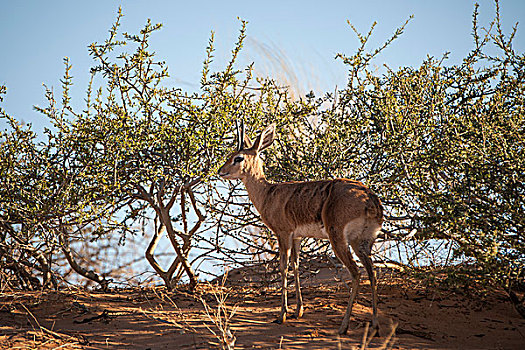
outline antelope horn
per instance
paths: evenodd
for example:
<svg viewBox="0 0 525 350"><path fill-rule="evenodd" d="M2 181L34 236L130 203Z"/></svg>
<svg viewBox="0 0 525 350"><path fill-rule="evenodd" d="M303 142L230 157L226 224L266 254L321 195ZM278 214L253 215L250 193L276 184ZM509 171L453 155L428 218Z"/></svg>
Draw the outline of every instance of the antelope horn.
<svg viewBox="0 0 525 350"><path fill-rule="evenodd" d="M240 141L240 132L238 120L236 118L235 123L236 138L237 144L237 151L239 151L241 146Z"/></svg>
<svg viewBox="0 0 525 350"><path fill-rule="evenodd" d="M241 128L239 128L238 120L236 120L236 125L237 145L237 151L240 151L244 149L245 143L244 145L244 140L245 128L244 121L241 121Z"/></svg>
<svg viewBox="0 0 525 350"><path fill-rule="evenodd" d="M244 142L245 136L245 127L244 120L242 120L241 123L241 133L239 137L240 149L241 150L245 148L245 140Z"/></svg>

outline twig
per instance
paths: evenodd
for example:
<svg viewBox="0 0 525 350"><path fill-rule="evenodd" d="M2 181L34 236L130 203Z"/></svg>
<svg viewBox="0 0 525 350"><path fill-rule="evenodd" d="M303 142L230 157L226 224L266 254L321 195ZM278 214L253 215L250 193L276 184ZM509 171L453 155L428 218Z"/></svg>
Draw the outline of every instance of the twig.
<svg viewBox="0 0 525 350"><path fill-rule="evenodd" d="M98 315L91 317L86 318L80 321L76 320L72 321L77 324L82 324L90 322L102 318L106 320L111 318L109 314L108 310L103 310L103 312L99 315Z"/></svg>

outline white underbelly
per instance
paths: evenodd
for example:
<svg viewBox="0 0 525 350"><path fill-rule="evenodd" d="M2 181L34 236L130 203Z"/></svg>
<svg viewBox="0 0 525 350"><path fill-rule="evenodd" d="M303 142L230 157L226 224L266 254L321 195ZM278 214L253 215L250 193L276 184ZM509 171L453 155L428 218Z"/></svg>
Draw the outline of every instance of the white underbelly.
<svg viewBox="0 0 525 350"><path fill-rule="evenodd" d="M295 228L293 232L295 237L302 237L306 238L307 237L312 238L327 239L329 238L327 233L323 225L319 223L310 223L312 224L301 225Z"/></svg>

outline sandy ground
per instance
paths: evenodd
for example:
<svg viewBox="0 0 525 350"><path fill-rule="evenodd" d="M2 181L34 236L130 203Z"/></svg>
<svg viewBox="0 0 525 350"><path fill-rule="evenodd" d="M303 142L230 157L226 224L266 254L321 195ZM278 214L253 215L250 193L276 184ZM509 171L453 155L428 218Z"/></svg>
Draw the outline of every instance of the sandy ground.
<svg viewBox="0 0 525 350"><path fill-rule="evenodd" d="M224 313L217 317L218 308L221 304L230 318L228 327L236 338L235 349L412 349L525 349L525 319L521 318L502 291L494 291L484 294L446 290L437 286L429 287L424 283L388 269L379 270L379 302L381 333L379 337L369 338L366 332L371 315L369 284L364 277L348 334L340 337L337 332L348 297L348 288L343 281L347 277L339 268L322 266L303 274L303 296L306 308L302 319L289 319L283 326L273 322L279 311L280 295L275 274L266 276L259 271L231 271L224 287L202 284L193 295L182 289L167 293L163 287L138 289L114 290L108 293L83 291L79 290L51 292L16 292L0 294L0 349L220 349L219 341L213 333L219 334L218 323L225 320ZM291 312L295 309L294 288L291 282L289 292ZM222 297L225 303L217 303Z"/></svg>

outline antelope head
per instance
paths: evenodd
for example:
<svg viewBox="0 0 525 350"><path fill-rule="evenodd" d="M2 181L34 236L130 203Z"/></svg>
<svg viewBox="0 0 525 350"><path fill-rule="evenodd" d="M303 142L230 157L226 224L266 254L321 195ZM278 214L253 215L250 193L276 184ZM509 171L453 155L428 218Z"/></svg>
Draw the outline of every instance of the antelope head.
<svg viewBox="0 0 525 350"><path fill-rule="evenodd" d="M244 122L242 122L240 129L237 123L237 147L236 151L229 155L226 162L224 164L219 170L219 174L222 178L230 180L237 179L243 179L250 175L259 178L264 177L263 170L263 164L262 160L259 156L260 152L266 149L273 143L275 135L275 126L273 123L260 133L254 142L251 141L247 135L246 137Z"/></svg>

